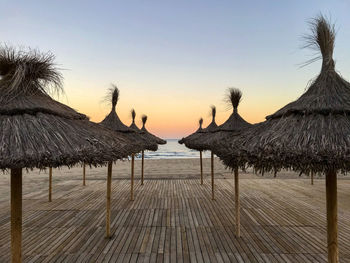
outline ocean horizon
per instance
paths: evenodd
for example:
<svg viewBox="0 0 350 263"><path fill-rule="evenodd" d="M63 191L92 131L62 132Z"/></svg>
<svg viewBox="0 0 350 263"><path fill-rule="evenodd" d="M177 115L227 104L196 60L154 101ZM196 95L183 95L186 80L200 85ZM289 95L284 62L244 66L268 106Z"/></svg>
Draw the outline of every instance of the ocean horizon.
<svg viewBox="0 0 350 263"><path fill-rule="evenodd" d="M185 145L177 143L179 139L166 139L167 143L167 144L158 146L158 150L154 152L150 151L145 151L145 159L169 159L190 158L199 158L199 151L188 149ZM203 158L210 158L210 152L208 151L204 151L203 154ZM140 159L142 155L138 154L135 159Z"/></svg>

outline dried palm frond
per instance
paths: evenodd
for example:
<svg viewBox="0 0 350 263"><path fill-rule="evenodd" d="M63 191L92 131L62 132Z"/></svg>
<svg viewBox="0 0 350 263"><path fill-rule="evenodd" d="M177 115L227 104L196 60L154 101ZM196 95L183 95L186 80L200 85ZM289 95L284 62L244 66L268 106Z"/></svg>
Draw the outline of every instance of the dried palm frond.
<svg viewBox="0 0 350 263"><path fill-rule="evenodd" d="M146 123L148 118L147 115L142 115L141 119L143 124L143 127Z"/></svg>
<svg viewBox="0 0 350 263"><path fill-rule="evenodd" d="M136 113L134 109L131 110L132 123L135 123Z"/></svg>
<svg viewBox="0 0 350 263"><path fill-rule="evenodd" d="M37 92L48 94L59 93L63 91L62 86L62 76L56 67L54 62L55 56L51 53L41 53L37 50L29 49L28 51L22 50L18 50L14 48L6 46L0 46L0 96L1 94L0 103L4 103L12 100L21 95L30 95Z"/></svg>
<svg viewBox="0 0 350 263"><path fill-rule="evenodd" d="M320 14L319 16L315 18L310 20L309 23L311 33L302 37L305 41L303 48L310 48L316 51L322 53L315 57L305 62L302 66L308 65L318 60L323 59L323 64L322 69L330 68L334 69L333 53L336 34L335 30L335 26L327 18Z"/></svg>
<svg viewBox="0 0 350 263"><path fill-rule="evenodd" d="M216 106L212 105L211 108L211 115L214 120L216 116Z"/></svg>
<svg viewBox="0 0 350 263"><path fill-rule="evenodd" d="M239 89L235 88L228 88L227 93L225 97L225 101L229 107L230 108L237 109L238 106L240 102L242 97L242 93Z"/></svg>

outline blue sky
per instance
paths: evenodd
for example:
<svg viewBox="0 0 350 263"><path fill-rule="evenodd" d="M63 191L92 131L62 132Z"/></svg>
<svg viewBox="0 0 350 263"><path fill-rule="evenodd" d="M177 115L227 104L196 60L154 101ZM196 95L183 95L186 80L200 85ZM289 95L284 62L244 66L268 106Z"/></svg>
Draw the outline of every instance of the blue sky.
<svg viewBox="0 0 350 263"><path fill-rule="evenodd" d="M65 96L61 97L61 101L90 116L95 121L100 121L108 112L108 107L101 103L110 82L114 82L121 88L121 98L118 111L122 119L128 124L130 108L134 106L139 115L145 113L149 115L149 127L164 137L180 137L194 129L200 116L209 122L209 106L214 103L218 108L218 123L223 121L230 115L222 101L226 88L233 86L242 89L243 99L240 109L240 114L250 122L257 122L302 94L309 80L316 76L320 68L320 61L300 69L300 64L312 57L313 51L299 49L302 44L301 36L308 31L306 21L320 13L330 16L335 23L338 31L334 56L337 63L337 69L346 79L350 79L350 1L341 0L337 1L311 0L305 1L2 1L0 13L0 42L51 51L55 54L60 67L64 69Z"/></svg>

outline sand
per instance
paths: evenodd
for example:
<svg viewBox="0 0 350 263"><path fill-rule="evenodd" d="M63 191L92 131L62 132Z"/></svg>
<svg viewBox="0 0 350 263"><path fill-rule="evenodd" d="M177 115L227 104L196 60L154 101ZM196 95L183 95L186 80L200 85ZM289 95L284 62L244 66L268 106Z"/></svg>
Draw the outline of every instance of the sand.
<svg viewBox="0 0 350 263"><path fill-rule="evenodd" d="M162 180L183 179L200 180L199 159L193 158L187 159L145 159L145 165L144 180ZM44 190L46 185L48 185L48 170L41 170L35 169L33 170L24 170L23 177L23 194L42 188ZM76 166L71 168L64 167L53 169L53 185L63 183L69 180L77 181L82 180L82 166ZM128 159L123 161L118 161L113 165L112 180L130 179L131 162ZM90 180L106 180L107 167L92 167L86 166L86 183ZM0 201L7 200L10 194L10 177L8 172L0 173ZM233 179L233 175L230 170L225 167L217 157L214 161L215 175L215 179ZM252 169L247 169L246 172L240 171L240 179L268 179L273 178L273 174L269 173L265 173L263 177L253 173ZM298 173L287 171L282 171L277 174L277 179L293 179L310 180L309 176L303 175L300 178ZM205 180L210 180L210 158L203 158L203 171ZM141 160L135 160L135 183L140 180L141 174ZM314 178L323 178L318 175ZM45 190L42 194L46 195ZM342 175L338 178L344 178ZM347 176L345 179L349 179Z"/></svg>

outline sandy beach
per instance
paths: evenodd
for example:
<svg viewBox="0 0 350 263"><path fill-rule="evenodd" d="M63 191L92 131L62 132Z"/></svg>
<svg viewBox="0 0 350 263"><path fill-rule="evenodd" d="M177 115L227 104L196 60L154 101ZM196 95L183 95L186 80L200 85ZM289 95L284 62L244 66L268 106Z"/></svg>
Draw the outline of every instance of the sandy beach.
<svg viewBox="0 0 350 263"><path fill-rule="evenodd" d="M168 160L145 160L145 186L139 184L140 161L136 161L135 172L135 201L129 201L130 177L130 161L117 162L113 168L112 199L112 236L110 240L104 238L105 215L106 167L86 169L86 187L82 186L82 167L53 169L53 202L48 202L48 180L47 171L34 170L24 174L23 191L23 252L24 262L327 262L326 238L325 187L323 178L315 178L315 184L311 187L309 178L290 172L280 173L276 179L270 173L261 177L250 172L240 173L242 238L235 237L233 183L232 174L215 158L215 179L216 200L211 200L210 193L209 159L204 159L205 180L203 187L199 183L199 159L172 159ZM9 174L0 174L0 262L10 262L10 209ZM339 179L339 222L340 258L343 263L350 259L350 246L348 241L350 237L350 207L349 200L350 180Z"/></svg>

